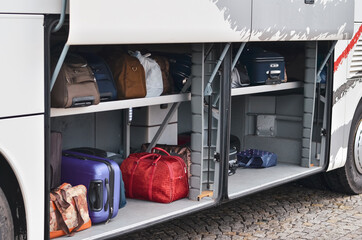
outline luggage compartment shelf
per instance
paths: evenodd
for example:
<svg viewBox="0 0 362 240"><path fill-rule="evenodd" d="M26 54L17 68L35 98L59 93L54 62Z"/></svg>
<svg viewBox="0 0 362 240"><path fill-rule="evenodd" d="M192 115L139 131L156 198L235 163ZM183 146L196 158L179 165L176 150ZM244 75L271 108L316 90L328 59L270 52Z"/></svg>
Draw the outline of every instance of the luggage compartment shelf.
<svg viewBox="0 0 362 240"><path fill-rule="evenodd" d="M142 98L122 100L112 101L106 102L102 102L97 105L93 105L85 107L71 108L51 108L51 117L55 117L72 115L90 113L107 111L123 109L131 108L136 107L141 107L153 105L164 104L178 102L191 101L191 93L186 93L184 94L175 94L156 97L150 98Z"/></svg>
<svg viewBox="0 0 362 240"><path fill-rule="evenodd" d="M231 94L232 96L245 95L259 93L271 92L276 91L287 90L299 88L303 87L303 83L301 82L286 82L288 83L284 83L273 85L267 85L253 86L245 87L235 88L231 90Z"/></svg>
<svg viewBox="0 0 362 240"><path fill-rule="evenodd" d="M310 174L314 172L319 172L323 168L319 167L303 168L299 166L285 162L278 162L277 166L272 167L268 168L254 169L247 169L237 168L236 173L228 178L228 195L230 199L233 199L265 189L282 184L292 179L301 178ZM293 161L295 160L289 159L284 159L284 161Z"/></svg>
<svg viewBox="0 0 362 240"><path fill-rule="evenodd" d="M127 203L125 207L120 209L117 216L109 221L107 224L102 223L93 225L92 227L86 230L78 232L70 238L66 236L61 237L56 239L62 240L66 239L77 240L83 240L104 239L114 235L115 236L121 233L129 232L156 222L164 221L168 219L172 219L184 213L202 209L209 207L215 204L215 201L209 198L204 198L199 201L191 201L185 198L166 204L153 202L134 199L127 199Z"/></svg>

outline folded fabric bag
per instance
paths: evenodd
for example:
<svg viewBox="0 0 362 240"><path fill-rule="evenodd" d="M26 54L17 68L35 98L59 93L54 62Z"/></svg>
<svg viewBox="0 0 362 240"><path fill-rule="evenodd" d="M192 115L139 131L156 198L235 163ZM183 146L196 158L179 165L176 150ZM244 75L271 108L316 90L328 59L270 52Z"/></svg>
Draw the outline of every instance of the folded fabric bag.
<svg viewBox="0 0 362 240"><path fill-rule="evenodd" d="M275 166L277 163L277 155L274 153L266 151L254 149L247 149L237 154L237 163L238 167L251 168L263 168Z"/></svg>

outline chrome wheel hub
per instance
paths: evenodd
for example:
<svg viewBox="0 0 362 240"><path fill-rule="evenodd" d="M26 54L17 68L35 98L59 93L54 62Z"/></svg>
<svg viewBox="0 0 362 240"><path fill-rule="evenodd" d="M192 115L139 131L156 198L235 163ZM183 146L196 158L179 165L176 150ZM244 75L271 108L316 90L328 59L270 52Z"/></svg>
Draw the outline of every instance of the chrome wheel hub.
<svg viewBox="0 0 362 240"><path fill-rule="evenodd" d="M355 164L357 169L360 174L362 174L362 118L359 122L357 130L355 133L354 144L354 149L353 151Z"/></svg>

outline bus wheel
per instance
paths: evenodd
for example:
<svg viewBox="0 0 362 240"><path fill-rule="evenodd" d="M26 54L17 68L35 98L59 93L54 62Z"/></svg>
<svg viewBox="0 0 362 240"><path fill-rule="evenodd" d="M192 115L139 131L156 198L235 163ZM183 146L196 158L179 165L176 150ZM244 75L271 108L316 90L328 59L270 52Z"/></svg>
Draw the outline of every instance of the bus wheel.
<svg viewBox="0 0 362 240"><path fill-rule="evenodd" d="M12 217L9 205L5 196L5 195L0 187L0 239L6 239L13 240L14 238L14 229Z"/></svg>
<svg viewBox="0 0 362 240"><path fill-rule="evenodd" d="M328 184L331 189L336 191L345 193L350 194L358 194L362 193L362 105L361 102L358 106L353 119L349 136L348 146L347 159L345 166L339 169L326 173Z"/></svg>

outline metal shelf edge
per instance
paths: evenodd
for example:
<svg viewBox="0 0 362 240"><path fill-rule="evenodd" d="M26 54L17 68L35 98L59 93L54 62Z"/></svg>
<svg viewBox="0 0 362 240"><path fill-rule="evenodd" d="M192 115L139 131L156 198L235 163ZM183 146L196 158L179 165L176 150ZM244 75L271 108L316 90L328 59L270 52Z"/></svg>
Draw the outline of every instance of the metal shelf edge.
<svg viewBox="0 0 362 240"><path fill-rule="evenodd" d="M85 107L71 108L51 108L51 117L55 117L73 115L90 113L107 111L125 109L129 108L149 106L154 105L171 103L189 101L191 100L191 93L185 93L183 94L178 94L168 95L150 98L142 98L122 100L112 101L106 102L102 102L97 105L93 105Z"/></svg>

